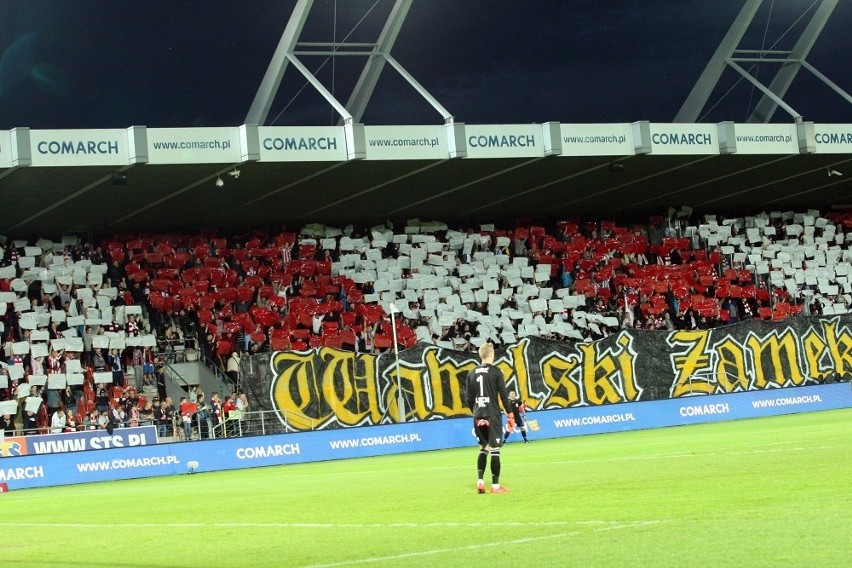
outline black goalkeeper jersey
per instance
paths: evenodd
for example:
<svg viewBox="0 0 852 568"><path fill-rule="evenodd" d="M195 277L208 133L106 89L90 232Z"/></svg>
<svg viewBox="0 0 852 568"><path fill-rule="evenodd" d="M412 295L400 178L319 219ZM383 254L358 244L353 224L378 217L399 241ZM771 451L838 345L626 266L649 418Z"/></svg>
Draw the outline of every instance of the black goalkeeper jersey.
<svg viewBox="0 0 852 568"><path fill-rule="evenodd" d="M507 410L511 408L503 375L498 368L489 364L477 366L467 375L467 403L475 418L500 416L502 412L498 400L502 401L503 407Z"/></svg>

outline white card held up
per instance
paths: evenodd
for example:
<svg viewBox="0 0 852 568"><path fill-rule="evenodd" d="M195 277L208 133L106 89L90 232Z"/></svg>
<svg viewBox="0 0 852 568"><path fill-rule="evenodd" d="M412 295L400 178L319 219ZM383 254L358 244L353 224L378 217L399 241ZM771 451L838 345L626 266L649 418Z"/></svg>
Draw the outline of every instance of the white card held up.
<svg viewBox="0 0 852 568"><path fill-rule="evenodd" d="M113 376L111 372L93 372L93 379L96 384L102 383L107 384L111 383L113 379Z"/></svg>
<svg viewBox="0 0 852 568"><path fill-rule="evenodd" d="M46 343L41 342L39 343L30 343L30 351L31 357L35 358L40 357L47 357L49 353L48 352L48 347Z"/></svg>
<svg viewBox="0 0 852 568"><path fill-rule="evenodd" d="M21 341L19 342L14 342L12 345L12 355L27 355L30 351L30 343L27 341Z"/></svg>
<svg viewBox="0 0 852 568"><path fill-rule="evenodd" d="M56 373L48 376L47 379L47 388L50 390L61 390L65 388L67 383L67 379L65 374Z"/></svg>
<svg viewBox="0 0 852 568"><path fill-rule="evenodd" d="M73 386L78 385L82 385L85 379L85 375L81 373L67 373L66 376L67 384Z"/></svg>
<svg viewBox="0 0 852 568"><path fill-rule="evenodd" d="M12 415L17 414L18 409L18 405L17 401L11 400L7 400L5 401L0 401L0 415ZM0 388L3 388L1 384Z"/></svg>
<svg viewBox="0 0 852 568"><path fill-rule="evenodd" d="M38 413L40 407L43 402L42 397L27 397L24 408L25 412Z"/></svg>
<svg viewBox="0 0 852 568"><path fill-rule="evenodd" d="M44 386L47 382L47 375L31 375L28 377L28 381L31 386Z"/></svg>
<svg viewBox="0 0 852 568"><path fill-rule="evenodd" d="M14 303L14 312L26 312L31 310L31 304L29 298L19 298Z"/></svg>
<svg viewBox="0 0 852 568"><path fill-rule="evenodd" d="M23 256L18 258L18 264L20 268L25 269L31 269L35 267L35 258L31 256Z"/></svg>
<svg viewBox="0 0 852 568"><path fill-rule="evenodd" d="M25 371L23 365L19 363L20 364L11 365L7 367L8 376L12 380L20 380L24 377Z"/></svg>

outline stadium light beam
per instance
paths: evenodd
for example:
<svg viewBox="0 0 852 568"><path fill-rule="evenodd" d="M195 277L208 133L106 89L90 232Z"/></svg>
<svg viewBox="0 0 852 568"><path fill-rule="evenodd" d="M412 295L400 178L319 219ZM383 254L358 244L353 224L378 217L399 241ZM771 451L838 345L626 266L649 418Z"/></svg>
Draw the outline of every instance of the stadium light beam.
<svg viewBox="0 0 852 568"><path fill-rule="evenodd" d="M398 312L395 303L391 303L390 307L392 323L393 342L395 361L395 368L397 384L398 421L400 423L405 423L405 403L401 386L401 378L399 366L398 345L398 340L395 315Z"/></svg>

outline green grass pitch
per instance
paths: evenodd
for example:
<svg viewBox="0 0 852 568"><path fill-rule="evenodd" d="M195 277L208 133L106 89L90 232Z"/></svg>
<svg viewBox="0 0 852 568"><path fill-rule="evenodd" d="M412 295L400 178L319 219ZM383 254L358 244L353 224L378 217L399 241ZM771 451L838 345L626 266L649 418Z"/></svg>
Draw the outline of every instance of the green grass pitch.
<svg viewBox="0 0 852 568"><path fill-rule="evenodd" d="M512 492L500 495L475 493L475 448L382 457L20 491L0 495L0 559L3 565L37 567L324 566L852 566L852 409L554 440L535 440L524 446L518 436L503 449L503 482Z"/></svg>

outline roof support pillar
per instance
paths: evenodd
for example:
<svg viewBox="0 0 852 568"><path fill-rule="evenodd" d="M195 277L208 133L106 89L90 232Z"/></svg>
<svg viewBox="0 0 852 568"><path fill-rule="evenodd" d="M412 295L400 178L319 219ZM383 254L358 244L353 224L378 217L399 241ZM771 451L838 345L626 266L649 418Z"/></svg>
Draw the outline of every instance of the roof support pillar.
<svg viewBox="0 0 852 568"><path fill-rule="evenodd" d="M454 117L398 62L390 54L413 0L396 0L375 44L348 42L298 42L314 0L299 0L286 27L245 120L245 124L264 125L288 64L293 65L339 114L341 124L356 124L360 122L386 63L399 73L442 117L445 124L453 124ZM329 58L341 56L360 56L368 58L346 105L341 104L337 99L302 62L298 56L325 56ZM309 50L298 51L300 46Z"/></svg>

